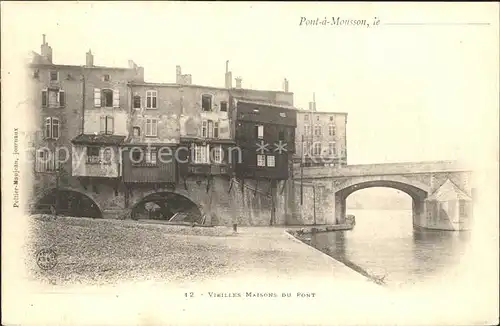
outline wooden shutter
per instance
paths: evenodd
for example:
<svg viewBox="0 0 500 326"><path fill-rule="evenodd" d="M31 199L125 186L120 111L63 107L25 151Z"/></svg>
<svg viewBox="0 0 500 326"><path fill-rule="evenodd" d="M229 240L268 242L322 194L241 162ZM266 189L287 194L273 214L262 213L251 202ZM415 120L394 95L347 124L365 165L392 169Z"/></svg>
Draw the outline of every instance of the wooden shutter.
<svg viewBox="0 0 500 326"><path fill-rule="evenodd" d="M117 108L120 107L119 89L118 91L118 89L114 89L113 92L113 107Z"/></svg>
<svg viewBox="0 0 500 326"><path fill-rule="evenodd" d="M60 107L64 107L65 105L65 92L62 90L61 89L58 93L59 99L59 105Z"/></svg>
<svg viewBox="0 0 500 326"><path fill-rule="evenodd" d="M51 138L51 118L49 117L45 119L45 132L44 134L45 138Z"/></svg>
<svg viewBox="0 0 500 326"><path fill-rule="evenodd" d="M153 134L151 135L156 136L157 136L157 130L158 124L158 120L154 119L153 121L152 119L152 128Z"/></svg>
<svg viewBox="0 0 500 326"><path fill-rule="evenodd" d="M106 124L106 133L109 134L113 134L114 130L114 118L109 116L105 119L107 119Z"/></svg>
<svg viewBox="0 0 500 326"><path fill-rule="evenodd" d="M97 107L101 107L101 90L97 88L94 88L94 106Z"/></svg>
<svg viewBox="0 0 500 326"><path fill-rule="evenodd" d="M43 90L42 93L42 107L47 107L48 105L48 95L47 90Z"/></svg>
<svg viewBox="0 0 500 326"><path fill-rule="evenodd" d="M100 119L100 133L105 133L106 131L106 118L105 116L101 116Z"/></svg>

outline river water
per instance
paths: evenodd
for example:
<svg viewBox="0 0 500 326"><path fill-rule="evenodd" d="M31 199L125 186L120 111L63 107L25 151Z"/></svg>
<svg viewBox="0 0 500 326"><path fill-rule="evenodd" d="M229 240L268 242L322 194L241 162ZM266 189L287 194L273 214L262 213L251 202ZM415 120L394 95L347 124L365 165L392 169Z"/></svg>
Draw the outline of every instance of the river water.
<svg viewBox="0 0 500 326"><path fill-rule="evenodd" d="M435 277L460 263L461 258L467 249L470 236L470 232L430 231L413 230L411 210L360 210L348 209L347 213L356 215L356 226L350 231L319 233L312 236L310 244L361 273L379 280L383 279L385 285L391 287L401 287L414 285Z"/></svg>

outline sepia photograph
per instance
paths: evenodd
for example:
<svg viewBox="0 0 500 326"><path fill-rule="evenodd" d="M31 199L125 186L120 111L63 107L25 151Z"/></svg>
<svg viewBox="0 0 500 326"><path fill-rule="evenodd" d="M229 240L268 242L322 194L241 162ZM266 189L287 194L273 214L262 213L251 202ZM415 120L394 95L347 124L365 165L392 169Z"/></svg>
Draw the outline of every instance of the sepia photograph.
<svg viewBox="0 0 500 326"><path fill-rule="evenodd" d="M499 157L499 4L492 2L447 3L307 2L31 2L1 2L2 228L2 325L489 325L499 324L498 209Z"/></svg>

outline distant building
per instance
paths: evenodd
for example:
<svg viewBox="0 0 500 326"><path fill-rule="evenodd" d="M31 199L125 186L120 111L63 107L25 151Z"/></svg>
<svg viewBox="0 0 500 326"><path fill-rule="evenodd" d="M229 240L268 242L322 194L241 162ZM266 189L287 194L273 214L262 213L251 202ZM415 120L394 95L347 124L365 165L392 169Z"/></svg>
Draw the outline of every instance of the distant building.
<svg viewBox="0 0 500 326"><path fill-rule="evenodd" d="M347 113L339 112L331 112L317 111L315 99L309 105L309 110L297 110L297 124L295 141L297 150L294 160L296 163L303 162L304 166L342 166L347 164L347 142L346 137L347 117Z"/></svg>

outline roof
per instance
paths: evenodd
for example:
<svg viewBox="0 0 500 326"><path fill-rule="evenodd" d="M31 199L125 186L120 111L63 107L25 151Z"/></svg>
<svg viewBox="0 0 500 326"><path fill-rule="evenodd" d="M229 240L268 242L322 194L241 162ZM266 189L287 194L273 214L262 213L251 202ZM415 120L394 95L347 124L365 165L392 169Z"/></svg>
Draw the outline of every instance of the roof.
<svg viewBox="0 0 500 326"><path fill-rule="evenodd" d="M186 137L188 136L183 137L181 136L180 138L181 142L186 143L184 142L204 143L224 144L235 144L235 141L231 139L208 139L196 137Z"/></svg>
<svg viewBox="0 0 500 326"><path fill-rule="evenodd" d="M73 143L78 144L88 144L117 145L122 144L126 137L124 136L112 135L96 134L98 135L92 134L93 135L85 134L80 134L72 140Z"/></svg>
<svg viewBox="0 0 500 326"><path fill-rule="evenodd" d="M320 111L313 111L302 109L298 109L298 114L315 114L336 115L348 115L348 113L346 112L338 112Z"/></svg>
<svg viewBox="0 0 500 326"><path fill-rule="evenodd" d="M443 201L460 200L465 200L469 201L473 199L463 191L456 186L450 179L447 179L444 184L433 193L428 199L429 200Z"/></svg>
<svg viewBox="0 0 500 326"><path fill-rule="evenodd" d="M270 107L274 107L291 110L298 111L298 109L292 106L284 104L276 104L268 102L262 101L257 101L242 99L235 97L235 99L239 102L250 104L261 105Z"/></svg>

